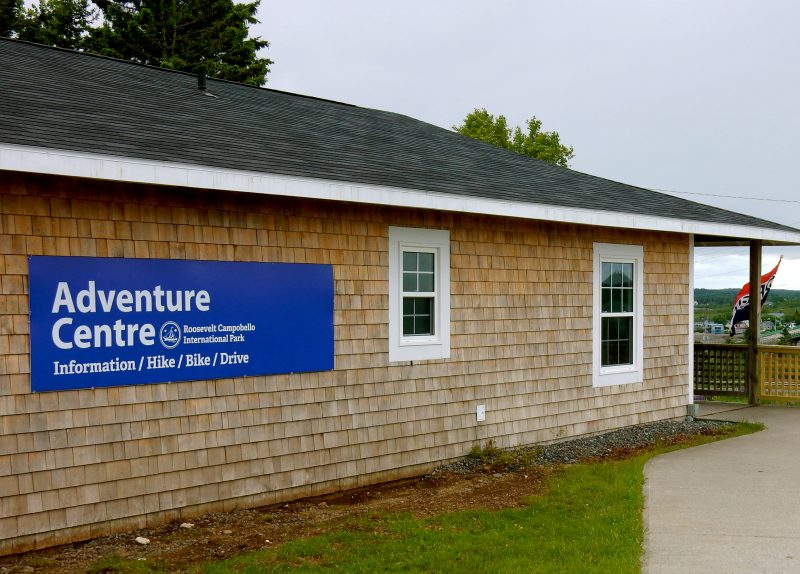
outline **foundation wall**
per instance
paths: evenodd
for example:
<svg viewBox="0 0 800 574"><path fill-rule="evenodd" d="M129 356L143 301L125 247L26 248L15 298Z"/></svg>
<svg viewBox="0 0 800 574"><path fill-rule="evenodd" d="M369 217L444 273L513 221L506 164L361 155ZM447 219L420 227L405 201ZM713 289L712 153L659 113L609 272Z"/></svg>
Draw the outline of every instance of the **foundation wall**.
<svg viewBox="0 0 800 574"><path fill-rule="evenodd" d="M685 414L688 393L689 236L314 201L101 182L0 172L0 554L22 551L219 510L261 505L417 475L490 439L501 447L552 441ZM332 264L334 272L335 370L327 372L31 393L27 261L29 255L188 259ZM449 229L451 242L451 357L446 360L388 363L388 225ZM592 243L636 243L644 246L645 383L604 388L592 388ZM486 422L476 423L476 405L486 404Z"/></svg>

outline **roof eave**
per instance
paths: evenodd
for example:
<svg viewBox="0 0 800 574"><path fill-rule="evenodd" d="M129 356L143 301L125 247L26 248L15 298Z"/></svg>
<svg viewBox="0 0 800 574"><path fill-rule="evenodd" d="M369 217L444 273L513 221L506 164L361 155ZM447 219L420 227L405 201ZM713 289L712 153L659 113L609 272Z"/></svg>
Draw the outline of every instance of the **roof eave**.
<svg viewBox="0 0 800 574"><path fill-rule="evenodd" d="M576 208L484 198L480 199L452 194L303 177L152 160L10 144L0 144L0 170L181 187L383 205L500 216L586 225L681 233L704 237L708 240L732 241L761 240L766 245L800 245L800 234L777 229L699 221L628 213Z"/></svg>

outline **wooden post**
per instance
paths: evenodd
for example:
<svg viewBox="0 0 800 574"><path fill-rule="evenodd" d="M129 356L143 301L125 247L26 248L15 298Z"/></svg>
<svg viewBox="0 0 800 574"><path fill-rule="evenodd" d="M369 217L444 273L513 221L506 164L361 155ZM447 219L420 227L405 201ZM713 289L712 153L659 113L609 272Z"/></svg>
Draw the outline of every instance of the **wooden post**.
<svg viewBox="0 0 800 574"><path fill-rule="evenodd" d="M761 299L760 295L761 283L762 249L762 242L758 240L751 240L749 258L750 265L749 276L750 290L749 313L748 366L749 403L754 406L760 403L760 370L758 350L758 345L761 317Z"/></svg>

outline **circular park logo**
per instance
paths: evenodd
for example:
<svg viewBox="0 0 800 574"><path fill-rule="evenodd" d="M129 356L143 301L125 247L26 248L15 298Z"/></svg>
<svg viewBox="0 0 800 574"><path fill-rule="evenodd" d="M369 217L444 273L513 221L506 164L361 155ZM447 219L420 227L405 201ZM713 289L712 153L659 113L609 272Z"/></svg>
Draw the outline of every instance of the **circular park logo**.
<svg viewBox="0 0 800 574"><path fill-rule="evenodd" d="M181 337L181 328L174 322L170 321L164 323L161 327L159 333L161 344L167 349L174 349L180 343Z"/></svg>

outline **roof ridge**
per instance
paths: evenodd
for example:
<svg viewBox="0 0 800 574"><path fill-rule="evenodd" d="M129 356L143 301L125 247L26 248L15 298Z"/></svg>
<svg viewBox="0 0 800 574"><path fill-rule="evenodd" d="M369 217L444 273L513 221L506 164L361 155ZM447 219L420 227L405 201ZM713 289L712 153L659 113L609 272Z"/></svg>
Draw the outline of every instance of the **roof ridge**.
<svg viewBox="0 0 800 574"><path fill-rule="evenodd" d="M115 62L168 73L179 74L192 77L196 77L195 73L152 65L93 52L55 46L14 38L0 36L0 41L27 45L48 50L53 50L75 55L84 56ZM218 82L247 88L265 90L274 93L340 105L355 108L359 108L355 104L324 98L281 90L218 78L206 77L207 81Z"/></svg>

